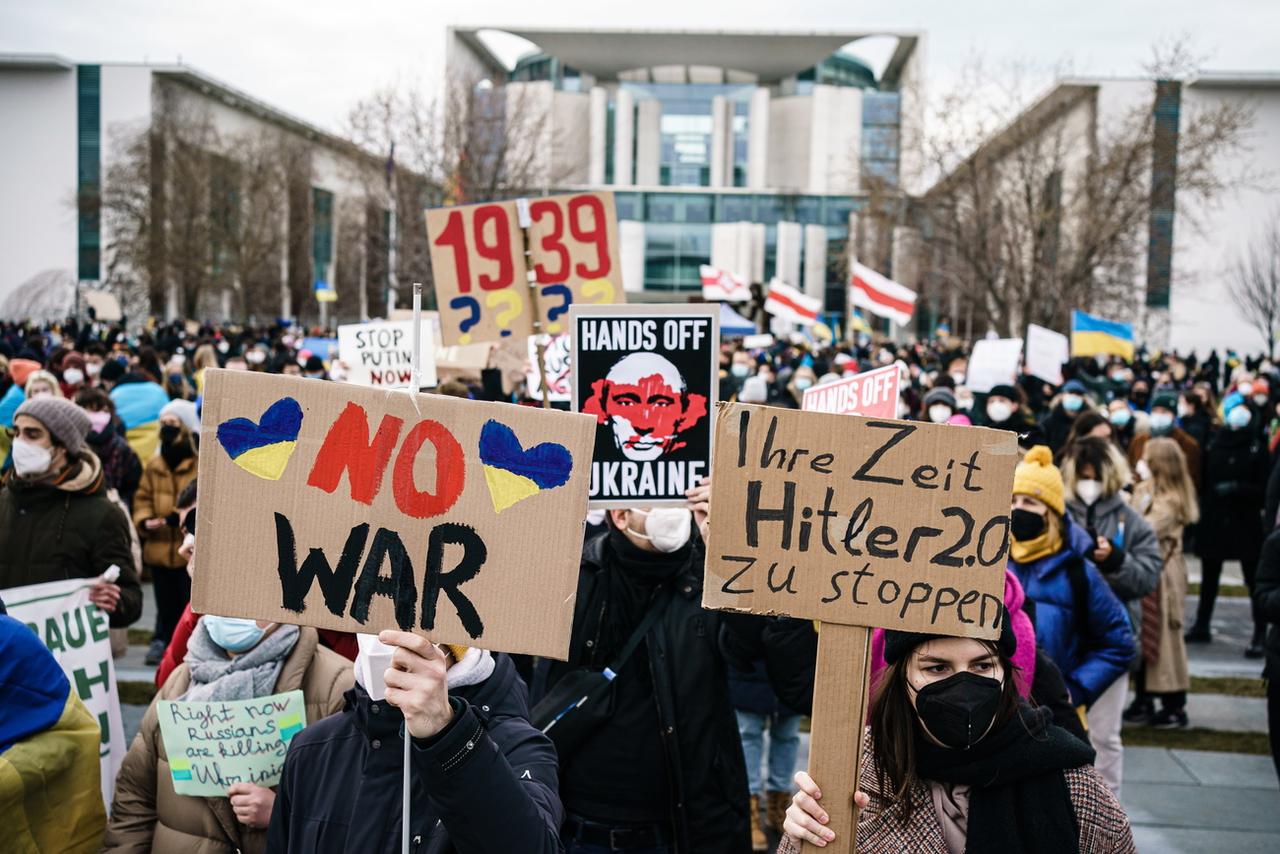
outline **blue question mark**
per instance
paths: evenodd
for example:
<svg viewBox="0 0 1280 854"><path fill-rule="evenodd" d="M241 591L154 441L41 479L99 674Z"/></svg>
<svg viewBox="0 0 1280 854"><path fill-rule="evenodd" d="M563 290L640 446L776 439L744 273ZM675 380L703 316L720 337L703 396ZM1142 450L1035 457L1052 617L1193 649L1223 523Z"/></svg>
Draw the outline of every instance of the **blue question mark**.
<svg viewBox="0 0 1280 854"><path fill-rule="evenodd" d="M547 309L548 333L555 334L560 331L561 325L555 320L560 316L566 314L573 300L571 290L564 284L553 284L542 287L541 294L544 297L554 294L561 296L563 301L560 305Z"/></svg>
<svg viewBox="0 0 1280 854"><path fill-rule="evenodd" d="M459 310L469 306L470 310L470 317L463 320L459 323L461 334L458 342L465 345L470 343L471 339L468 331L480 321L480 307L478 301L472 296L459 296L453 298L449 304L452 309Z"/></svg>

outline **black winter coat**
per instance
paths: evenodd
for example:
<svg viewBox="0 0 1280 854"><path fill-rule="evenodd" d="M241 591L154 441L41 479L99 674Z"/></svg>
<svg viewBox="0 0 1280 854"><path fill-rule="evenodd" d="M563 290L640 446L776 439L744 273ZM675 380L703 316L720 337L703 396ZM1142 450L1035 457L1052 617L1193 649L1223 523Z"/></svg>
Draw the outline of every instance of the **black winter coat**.
<svg viewBox="0 0 1280 854"><path fill-rule="evenodd" d="M1046 442L1056 456L1065 445L1070 434L1074 419L1065 412L1059 402L1039 424L1040 429Z"/></svg>
<svg viewBox="0 0 1280 854"><path fill-rule="evenodd" d="M1269 457L1266 445L1250 428L1240 430L1224 429L1219 431L1210 442L1206 455L1204 490L1199 533L1201 557L1243 558L1249 559L1257 555L1263 538L1262 515L1269 468Z"/></svg>
<svg viewBox="0 0 1280 854"><path fill-rule="evenodd" d="M701 607L704 548L696 533L685 563L668 583L675 584L675 594L666 611L647 637L648 655L671 793L671 822L677 854L734 854L750 850L749 798L744 759L727 682L727 665L718 647L722 613ZM544 682L547 690L571 670L586 666L606 666L614 650L598 651L628 637L643 617L637 615L628 626L618 623L617 612L623 610L618 575L626 571L619 564L608 532L585 543L568 662L541 662L537 682ZM591 738L611 737L608 724ZM611 736L627 740L627 733L617 732ZM565 803L566 811L573 812L573 803Z"/></svg>
<svg viewBox="0 0 1280 854"><path fill-rule="evenodd" d="M1270 624L1264 643L1266 658L1265 676L1271 680L1280 679L1280 529L1269 535L1263 545L1257 568L1252 596L1255 616L1258 622Z"/></svg>
<svg viewBox="0 0 1280 854"><path fill-rule="evenodd" d="M44 483L30 484L9 473L0 489L0 589L73 578L91 578L102 574L113 564L120 567L120 599L115 612L110 615L109 626L123 629L137 620L142 610L142 588L135 569L129 518L107 496L100 462L90 452L84 452L74 471L57 486Z"/></svg>
<svg viewBox="0 0 1280 854"><path fill-rule="evenodd" d="M558 799L556 754L549 740L528 723L527 690L507 656L495 653L495 671L484 683L450 692L456 717L443 732L430 740L412 740L410 850L418 854L495 854L560 852L559 828L564 816ZM374 702L358 684L346 693L347 704L342 713L308 725L290 744L270 823L267 850L274 852L400 851L402 826L403 718L398 709L384 702Z"/></svg>

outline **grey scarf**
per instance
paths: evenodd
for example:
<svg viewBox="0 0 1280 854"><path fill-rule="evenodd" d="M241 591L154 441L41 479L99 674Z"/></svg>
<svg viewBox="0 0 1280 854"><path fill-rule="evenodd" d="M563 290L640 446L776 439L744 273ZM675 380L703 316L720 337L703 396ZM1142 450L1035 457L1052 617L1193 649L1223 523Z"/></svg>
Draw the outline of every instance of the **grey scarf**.
<svg viewBox="0 0 1280 854"><path fill-rule="evenodd" d="M203 701L245 700L269 695L273 692L284 662L298 642L300 632L296 625L282 625L247 652L230 658L224 650L212 641L204 625L201 621L190 637L185 661L190 669L191 681L187 692L177 699L188 701Z"/></svg>

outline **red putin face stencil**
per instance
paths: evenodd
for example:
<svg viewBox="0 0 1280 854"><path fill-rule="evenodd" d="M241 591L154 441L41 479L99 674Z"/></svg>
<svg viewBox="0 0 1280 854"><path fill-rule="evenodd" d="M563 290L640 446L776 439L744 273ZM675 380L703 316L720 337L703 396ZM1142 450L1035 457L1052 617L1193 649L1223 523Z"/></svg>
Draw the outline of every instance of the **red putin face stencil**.
<svg viewBox="0 0 1280 854"><path fill-rule="evenodd" d="M626 458L638 462L655 460L684 446L680 435L708 414L706 395L687 393L684 379L670 360L652 353L633 353L624 357L614 364L605 378L592 383L592 394L583 407L584 412L595 416L599 424L609 424L616 444Z"/></svg>

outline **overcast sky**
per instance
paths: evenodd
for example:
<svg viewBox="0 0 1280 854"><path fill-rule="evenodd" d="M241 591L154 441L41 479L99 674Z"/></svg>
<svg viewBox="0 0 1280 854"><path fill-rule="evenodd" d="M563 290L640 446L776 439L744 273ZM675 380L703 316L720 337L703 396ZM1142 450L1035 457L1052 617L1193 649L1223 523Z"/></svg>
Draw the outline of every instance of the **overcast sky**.
<svg viewBox="0 0 1280 854"><path fill-rule="evenodd" d="M1280 25L1280 0L885 0L876 4L841 0L699 0L652 0L623 4L601 0L467 0L462 4L407 0L179 0L0 0L0 52L53 52L79 62L120 61L183 62L299 117L337 131L352 102L375 88L398 81L420 81L433 90L439 78L445 25L616 27L662 29L913 30L925 33L926 86L947 87L975 53L990 67L1030 63L1048 86L1054 68L1068 67L1080 75L1129 75L1139 73L1155 42L1189 35L1206 68L1218 70L1280 70L1276 48Z"/></svg>

